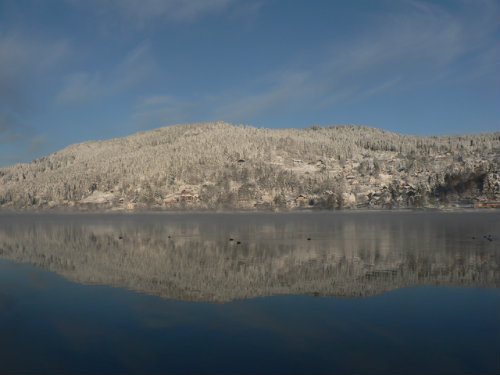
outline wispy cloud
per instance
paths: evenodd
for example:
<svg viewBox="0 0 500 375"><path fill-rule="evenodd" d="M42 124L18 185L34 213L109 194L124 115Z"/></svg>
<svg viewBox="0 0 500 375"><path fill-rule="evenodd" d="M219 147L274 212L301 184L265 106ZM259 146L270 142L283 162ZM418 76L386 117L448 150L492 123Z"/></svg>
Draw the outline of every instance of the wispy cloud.
<svg viewBox="0 0 500 375"><path fill-rule="evenodd" d="M282 110L283 105L293 106L305 96L315 94L309 90L314 89L309 83L311 78L311 73L296 71L285 71L277 73L274 78L268 77L264 79L267 89L253 94L244 94L244 91L232 92L227 93L221 96L222 103L219 102L215 112L215 117L230 121L237 122L250 118L257 114L265 114L277 110Z"/></svg>
<svg viewBox="0 0 500 375"><path fill-rule="evenodd" d="M63 87L57 96L57 103L65 105L80 104L92 99L96 99L104 94L107 90L107 89L102 81L99 73L90 74L86 72L76 72L78 73L73 73L65 77Z"/></svg>
<svg viewBox="0 0 500 375"><path fill-rule="evenodd" d="M47 149L51 142L46 135L41 134L32 136L31 128L22 135L6 142L7 147L10 151L9 156L0 154L0 166L8 165L21 162L27 162L47 152ZM0 145L2 142L2 136L0 131Z"/></svg>
<svg viewBox="0 0 500 375"><path fill-rule="evenodd" d="M29 142L27 150L28 154L33 155L37 155L42 152L44 148L49 142L48 138L44 135L37 135L29 140Z"/></svg>
<svg viewBox="0 0 500 375"><path fill-rule="evenodd" d="M156 65L150 53L150 43L144 42L132 50L106 74L99 72L89 72L83 71L70 73L64 79L63 86L57 95L56 101L62 105L78 105L101 98L114 93L120 90L126 90L132 88L142 82L148 75L153 74Z"/></svg>
<svg viewBox="0 0 500 375"><path fill-rule="evenodd" d="M0 143L6 143L18 140L22 135L23 131L26 126L19 122L16 118L5 111L0 111Z"/></svg>
<svg viewBox="0 0 500 375"><path fill-rule="evenodd" d="M108 29L113 27L141 29L166 22L184 23L193 21L201 17L226 12L237 14L244 12L256 11L259 7L251 6L240 0L95 0L89 1L69 0L69 2L84 8L89 9L105 22L102 26Z"/></svg>
<svg viewBox="0 0 500 375"><path fill-rule="evenodd" d="M148 126L174 122L193 121L200 119L222 119L234 122L251 122L263 116L301 111L322 110L329 107L344 104L362 103L373 97L388 94L392 95L438 81L449 81L472 80L476 77L497 74L500 47L495 42L497 38L489 35L498 27L490 14L491 9L487 6L474 10L478 13L469 19L466 12L449 13L437 4L419 1L404 1L398 11L392 10L374 14L371 26L367 31L352 34L340 41L334 40L329 44L319 46L315 54L287 62L285 69L277 68L240 85L214 93L201 94L188 100L179 99L174 93L166 91L164 95L151 96L140 100L132 117L134 123ZM464 59L468 61L468 66L464 69ZM464 2L466 7L472 6Z"/></svg>
<svg viewBox="0 0 500 375"><path fill-rule="evenodd" d="M53 41L49 41L15 32L0 33L0 143L19 141L32 131L32 127L25 119L27 113L34 111L36 99L32 95L32 89L43 80L43 76L54 70L69 53L69 43L65 40L61 39Z"/></svg>
<svg viewBox="0 0 500 375"><path fill-rule="evenodd" d="M22 162L24 161L22 157L18 156L0 156L0 166L5 166L17 163Z"/></svg>
<svg viewBox="0 0 500 375"><path fill-rule="evenodd" d="M30 107L31 99L30 92L27 86L33 86L32 82L37 80L49 70L55 68L69 52L69 43L65 40L48 41L26 36L18 33L13 32L5 34L0 33L0 107L8 107L10 111L14 111L18 113L22 113Z"/></svg>
<svg viewBox="0 0 500 375"><path fill-rule="evenodd" d="M165 125L170 123L174 123L190 121L195 121L194 117L199 116L203 110L192 101L178 99L170 96L160 95L155 95L141 98L136 106L136 110L132 117L132 126L135 128L141 128L159 126Z"/></svg>
<svg viewBox="0 0 500 375"><path fill-rule="evenodd" d="M361 99L368 98L376 95L385 93L386 92L396 86L400 83L401 79L400 77L395 77L397 78L390 79L384 82L382 82L378 85L373 86L367 90L362 90L358 97Z"/></svg>
<svg viewBox="0 0 500 375"><path fill-rule="evenodd" d="M187 20L191 20L197 17L226 9L235 0L214 0L210 1L202 0L159 0L139 1L135 0L117 1L112 2L116 6L129 17L137 17L138 20L143 21L154 18L164 18L182 21Z"/></svg>
<svg viewBox="0 0 500 375"><path fill-rule="evenodd" d="M143 81L144 78L154 73L156 68L156 63L151 53L151 45L149 41L144 41L128 53L125 57L113 70L111 77L111 85L112 89L126 89L134 86Z"/></svg>
<svg viewBox="0 0 500 375"><path fill-rule="evenodd" d="M295 68L267 74L261 88L248 87L226 93L224 103L219 103L215 113L221 118L247 120L278 108L290 111L302 107L306 108L331 106L344 101L354 102L364 100L374 96L444 79L453 80L463 80L464 76L458 62L465 57L470 59L470 72L492 73L492 65L497 69L499 47L496 39L489 35L497 26L487 6L475 11L482 13L469 18L465 11L458 16L444 10L437 4L419 1L405 1L401 10L374 15L373 30L348 37L341 42L334 42L318 52L318 56L308 56L305 62L298 61ZM319 62L311 64L311 59ZM468 79L474 79L472 74Z"/></svg>

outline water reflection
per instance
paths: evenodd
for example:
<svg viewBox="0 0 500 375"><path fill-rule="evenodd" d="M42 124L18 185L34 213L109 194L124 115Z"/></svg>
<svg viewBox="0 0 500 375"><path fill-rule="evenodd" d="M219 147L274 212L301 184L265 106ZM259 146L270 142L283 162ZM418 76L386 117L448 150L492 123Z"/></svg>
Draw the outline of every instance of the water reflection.
<svg viewBox="0 0 500 375"><path fill-rule="evenodd" d="M212 215L0 215L0 257L33 264L57 273L73 281L86 284L103 284L126 288L171 299L222 302L238 299L279 294L300 294L350 297L371 295L411 285L438 284L500 288L500 257L498 233L500 215L495 213L356 213L334 214L321 214L251 215L236 214Z"/></svg>

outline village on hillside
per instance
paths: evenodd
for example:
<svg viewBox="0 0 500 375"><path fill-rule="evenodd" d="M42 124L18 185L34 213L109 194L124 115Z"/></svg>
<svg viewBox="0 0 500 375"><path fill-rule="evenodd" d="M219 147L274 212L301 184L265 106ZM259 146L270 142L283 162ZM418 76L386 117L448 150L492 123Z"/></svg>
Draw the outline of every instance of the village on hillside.
<svg viewBox="0 0 500 375"><path fill-rule="evenodd" d="M216 122L198 124L174 125L115 139L79 143L27 164L17 164L0 168L0 209L50 209L127 211L144 210L269 210L438 208L500 208L500 133L489 133L454 136L425 137L404 135L364 126L344 125L324 127L314 126L304 129L270 129Z"/></svg>
<svg viewBox="0 0 500 375"><path fill-rule="evenodd" d="M469 196L459 201L453 202L453 194L458 195L459 191L445 191L451 196L443 200L439 192L433 192L435 200L429 199L429 192L436 174L445 168L453 173L458 174L468 165L472 165L474 170L487 171L495 154L480 160L463 160L458 153L447 152L436 156L431 164L407 167L406 157L390 152L377 152L374 158L369 155L363 155L358 159L345 160L340 163L335 160L316 160L286 159L278 155L271 163L304 179L318 173L327 174L334 183L335 190L326 190L312 194L298 191L286 194L263 192L256 197L251 197L244 192L245 184L231 183L231 189L237 193L237 198L232 202L232 207L243 210L264 209L303 209L324 208L334 209L387 208L444 207L481 208L500 208L500 170L489 171L486 180L488 187L482 187L484 176L477 176L477 180L459 181L454 190L471 190ZM88 197L80 201L63 202L69 206L79 206L91 208L96 205L114 210L134 210L140 208L167 209L167 210L207 208L199 194L210 185L184 185L181 189L160 199L156 199L153 204L146 205L138 200L129 200L113 190L103 192L96 190ZM473 192L481 188L489 190L489 195ZM234 163L242 169L246 160L240 159ZM453 186L446 187L442 189L453 190Z"/></svg>

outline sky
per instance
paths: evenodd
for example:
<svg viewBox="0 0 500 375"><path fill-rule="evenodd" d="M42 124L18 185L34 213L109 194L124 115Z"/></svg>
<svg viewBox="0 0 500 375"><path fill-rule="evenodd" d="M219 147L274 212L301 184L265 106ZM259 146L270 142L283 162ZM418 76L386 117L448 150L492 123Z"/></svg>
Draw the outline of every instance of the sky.
<svg viewBox="0 0 500 375"><path fill-rule="evenodd" d="M0 0L0 165L26 162L82 141L118 137L171 124L222 120L233 123L273 128L344 124L367 125L407 134L434 135L500 131L500 0L302 0Z"/></svg>

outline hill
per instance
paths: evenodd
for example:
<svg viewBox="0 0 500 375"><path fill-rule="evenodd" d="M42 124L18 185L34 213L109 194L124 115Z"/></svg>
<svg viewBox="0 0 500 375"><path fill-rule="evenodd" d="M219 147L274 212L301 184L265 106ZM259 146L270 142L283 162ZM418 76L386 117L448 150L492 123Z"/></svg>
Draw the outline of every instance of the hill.
<svg viewBox="0 0 500 375"><path fill-rule="evenodd" d="M270 129L216 122L168 126L123 137L101 141L89 141L72 145L49 156L40 158L26 164L17 164L0 168L0 207L15 209L43 209L52 208L128 210L147 209L175 210L194 209L230 209L355 208L373 207L382 208L462 206L482 202L500 202L500 133L428 137L404 135L364 126L344 125L320 127L315 125L305 129Z"/></svg>

